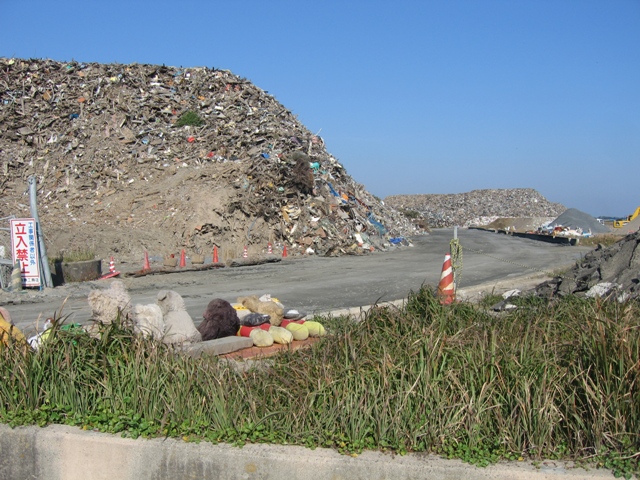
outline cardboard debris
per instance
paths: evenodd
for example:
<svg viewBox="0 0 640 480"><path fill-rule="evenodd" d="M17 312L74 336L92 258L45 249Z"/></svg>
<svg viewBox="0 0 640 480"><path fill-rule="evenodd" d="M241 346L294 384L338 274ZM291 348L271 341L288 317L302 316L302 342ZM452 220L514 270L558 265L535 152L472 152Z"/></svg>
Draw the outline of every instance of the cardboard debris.
<svg viewBox="0 0 640 480"><path fill-rule="evenodd" d="M205 68L177 68L161 65L80 63L0 58L0 186L3 192L0 217L29 215L28 200L25 196L27 177L36 175L40 218L51 254L79 248L92 248L101 259L113 254L120 261L142 262L144 251L164 256L181 251L210 255L214 245L220 249L220 262L239 257L245 244L251 255L264 253L270 241L276 255L287 245L289 255L308 253L335 255L391 249L390 238L421 233L408 219L379 200L349 176L344 166L326 150L323 138L308 131L291 112L268 93L228 71ZM363 236L360 244L353 238L356 231Z"/></svg>

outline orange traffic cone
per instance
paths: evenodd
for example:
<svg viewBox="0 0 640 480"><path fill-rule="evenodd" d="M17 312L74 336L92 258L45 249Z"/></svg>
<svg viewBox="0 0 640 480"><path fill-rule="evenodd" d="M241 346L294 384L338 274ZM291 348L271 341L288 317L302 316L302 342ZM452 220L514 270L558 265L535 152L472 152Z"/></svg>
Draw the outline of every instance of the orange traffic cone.
<svg viewBox="0 0 640 480"><path fill-rule="evenodd" d="M449 253L446 253L440 280L437 293L438 296L442 305L449 305L455 301L455 292L453 272L451 261L451 257Z"/></svg>
<svg viewBox="0 0 640 480"><path fill-rule="evenodd" d="M243 254L243 258L248 258L248 252L246 244L244 247Z"/></svg>
<svg viewBox="0 0 640 480"><path fill-rule="evenodd" d="M269 241L268 245L268 249L267 253L269 254L273 254L272 245Z"/></svg>
<svg viewBox="0 0 640 480"><path fill-rule="evenodd" d="M213 263L217 263L219 262L218 255L218 250L217 246L214 246L213 255Z"/></svg>
<svg viewBox="0 0 640 480"><path fill-rule="evenodd" d="M150 265L147 251L145 251L144 258L143 270L150 270Z"/></svg>
<svg viewBox="0 0 640 480"><path fill-rule="evenodd" d="M185 250L183 249L182 248L181 253L179 267L182 268L186 267L186 263Z"/></svg>
<svg viewBox="0 0 640 480"><path fill-rule="evenodd" d="M283 248L282 257L284 258L288 256L287 250L287 246L285 244Z"/></svg>
<svg viewBox="0 0 640 480"><path fill-rule="evenodd" d="M116 270L115 266L114 257L112 256L110 257L109 266L109 273L106 274L98 278L101 279L106 279L114 277L119 275L121 273L117 271Z"/></svg>

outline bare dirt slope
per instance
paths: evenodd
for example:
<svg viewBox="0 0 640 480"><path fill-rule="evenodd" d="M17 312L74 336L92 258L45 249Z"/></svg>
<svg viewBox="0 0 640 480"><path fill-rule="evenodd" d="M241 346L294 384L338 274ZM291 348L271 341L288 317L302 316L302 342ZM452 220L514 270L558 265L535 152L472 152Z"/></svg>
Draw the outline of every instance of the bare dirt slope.
<svg viewBox="0 0 640 480"><path fill-rule="evenodd" d="M293 114L268 93L228 71L203 68L177 68L155 65L87 64L0 58L0 217L29 217L28 178L34 176L37 182L39 212L50 256L63 251L90 248L101 258L114 254L120 259L141 259L144 251L165 256L183 249L210 255L214 245L222 249L223 257L237 256L247 244L250 254L266 251L268 242L278 249L287 244L290 254L309 253L335 255L391 248L390 238L419 232L408 219L380 201L349 176L343 165L326 150L323 139L307 130Z"/></svg>

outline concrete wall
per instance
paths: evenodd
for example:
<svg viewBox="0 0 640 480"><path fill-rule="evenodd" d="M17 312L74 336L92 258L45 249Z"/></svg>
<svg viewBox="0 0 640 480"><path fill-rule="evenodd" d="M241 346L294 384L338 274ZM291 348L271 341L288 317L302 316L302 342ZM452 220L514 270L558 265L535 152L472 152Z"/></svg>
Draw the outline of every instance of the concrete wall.
<svg viewBox="0 0 640 480"><path fill-rule="evenodd" d="M482 468L477 468L458 461L445 460L429 455L394 456L377 452L366 452L354 458L326 449L311 450L302 447L274 445L248 445L242 448L225 445L214 445L204 442L197 444L170 439L136 440L64 426L10 428L0 424L0 480L117 480L256 479L314 480L437 479L502 479L506 480L531 479L580 479L613 478L609 471L573 469L555 462L544 462L537 468L523 462L513 462Z"/></svg>

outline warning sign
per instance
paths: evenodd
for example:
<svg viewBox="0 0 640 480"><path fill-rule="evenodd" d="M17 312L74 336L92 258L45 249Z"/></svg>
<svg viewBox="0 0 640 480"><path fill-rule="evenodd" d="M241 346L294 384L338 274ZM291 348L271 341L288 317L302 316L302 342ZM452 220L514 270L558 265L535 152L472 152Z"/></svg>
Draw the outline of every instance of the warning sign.
<svg viewBox="0 0 640 480"><path fill-rule="evenodd" d="M12 257L14 264L19 260L21 267L22 285L25 287L38 287L41 285L38 253L36 233L36 224L33 218L15 219L10 220L11 239L12 251Z"/></svg>

